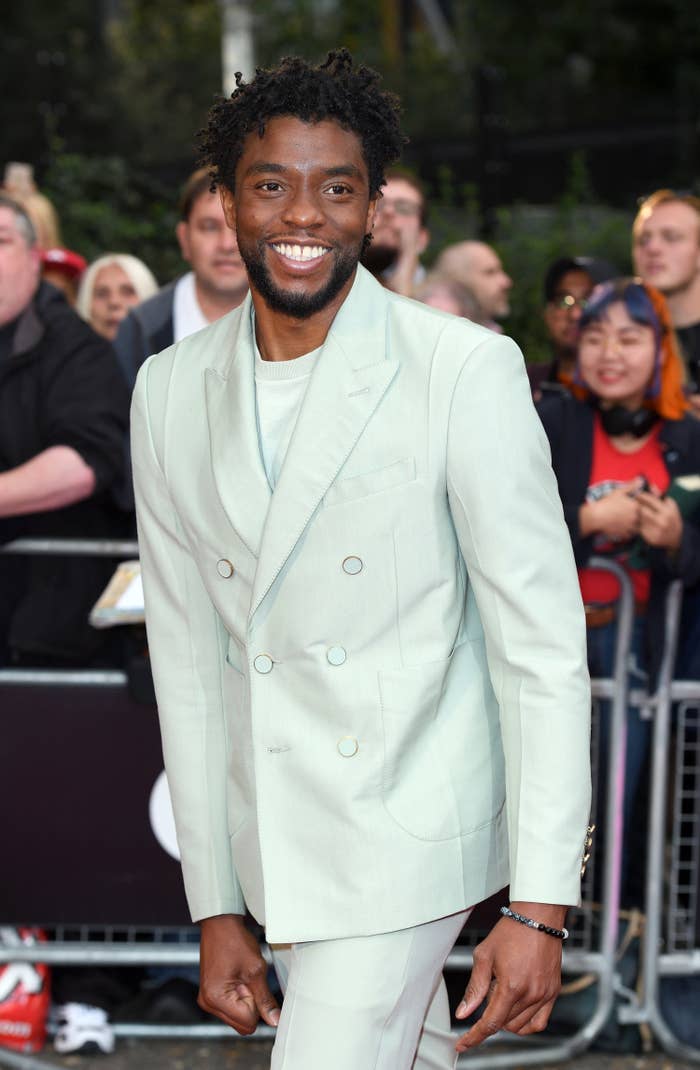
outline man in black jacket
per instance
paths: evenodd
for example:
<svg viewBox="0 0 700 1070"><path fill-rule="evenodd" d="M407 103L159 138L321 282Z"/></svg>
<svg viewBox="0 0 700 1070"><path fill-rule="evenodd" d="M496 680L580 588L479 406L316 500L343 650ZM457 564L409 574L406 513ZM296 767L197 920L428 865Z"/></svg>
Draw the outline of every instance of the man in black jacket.
<svg viewBox="0 0 700 1070"><path fill-rule="evenodd" d="M125 438L128 422L128 394L111 347L82 321L56 289L40 281L40 258L32 223L20 205L0 194L0 543L20 537L67 538L105 538L124 534L128 520L113 502L113 495L124 476ZM109 578L114 564L105 559L72 557L21 557L0 555L0 663L78 665L99 661L105 637L90 627L87 614Z"/></svg>

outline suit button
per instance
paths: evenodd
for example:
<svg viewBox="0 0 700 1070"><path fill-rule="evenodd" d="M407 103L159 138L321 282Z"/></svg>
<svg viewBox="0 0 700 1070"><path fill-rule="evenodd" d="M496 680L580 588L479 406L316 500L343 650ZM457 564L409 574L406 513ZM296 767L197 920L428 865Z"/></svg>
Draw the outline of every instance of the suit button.
<svg viewBox="0 0 700 1070"><path fill-rule="evenodd" d="M328 649L326 655L328 663L333 666L339 666L345 663L347 656L345 649L340 646L335 646Z"/></svg>
<svg viewBox="0 0 700 1070"><path fill-rule="evenodd" d="M357 739L350 736L344 736L337 742L337 749L340 755L346 758L351 758L358 752L359 746Z"/></svg>
<svg viewBox="0 0 700 1070"><path fill-rule="evenodd" d="M363 562L358 556L348 556L343 560L342 565L344 572L351 575L355 575L362 571L363 567Z"/></svg>
<svg viewBox="0 0 700 1070"><path fill-rule="evenodd" d="M227 559L222 558L218 561L216 566L218 574L223 578L231 578L233 575L235 570L233 564Z"/></svg>
<svg viewBox="0 0 700 1070"><path fill-rule="evenodd" d="M268 654L261 654L255 657L253 664L256 671L261 674L267 674L271 672L273 667L273 660Z"/></svg>

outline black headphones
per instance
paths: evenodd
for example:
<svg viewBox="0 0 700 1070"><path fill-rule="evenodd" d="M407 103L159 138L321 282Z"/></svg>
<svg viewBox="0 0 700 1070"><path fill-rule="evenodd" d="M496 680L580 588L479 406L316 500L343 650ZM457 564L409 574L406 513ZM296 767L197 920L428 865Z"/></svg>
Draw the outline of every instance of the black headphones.
<svg viewBox="0 0 700 1070"><path fill-rule="evenodd" d="M653 427L659 418L657 413L653 410L645 407L634 410L630 410L618 405L606 409L602 408L598 399L596 406L603 429L608 436L615 436L627 434L640 438L647 434Z"/></svg>

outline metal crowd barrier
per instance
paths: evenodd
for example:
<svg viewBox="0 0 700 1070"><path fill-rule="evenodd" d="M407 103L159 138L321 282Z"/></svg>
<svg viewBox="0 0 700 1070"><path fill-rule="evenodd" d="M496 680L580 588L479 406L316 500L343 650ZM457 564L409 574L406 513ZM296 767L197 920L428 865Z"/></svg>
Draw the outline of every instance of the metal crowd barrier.
<svg viewBox="0 0 700 1070"><path fill-rule="evenodd" d="M648 1025L666 1053L688 1061L700 1062L700 1050L679 1039L667 1023L660 1004L660 982L663 977L700 976L700 949L697 937L700 926L700 680L673 680L673 669L678 645L682 587L677 580L670 588L666 599L665 645L656 693L647 702L654 719L647 856L645 910L646 920L641 949L640 996L627 1008L621 1008L620 1021ZM672 752L672 715L677 702L675 748ZM674 774L672 798L669 808L669 780L672 770Z"/></svg>
<svg viewBox="0 0 700 1070"><path fill-rule="evenodd" d="M602 859L591 858L583 884L583 906L573 911L569 924L572 934L563 954L564 973L592 976L598 981L594 1010L587 1022L569 1038L552 1040L546 1034L535 1038L519 1038L503 1032L489 1042L510 1045L507 1052L486 1049L461 1058L458 1065L480 1070L512 1067L515 1047L519 1066L538 1066L566 1060L585 1050L610 1018L620 984L616 962L618 932L622 838L621 801L624 789L624 761L628 696L627 664L634 620L634 600L630 582L623 570L605 558L593 558L589 565L615 574L621 585L614 676L593 681L594 783L596 774L597 707L603 699L612 703L604 850ZM158 932L153 943L139 942L136 931L102 931L99 935L92 929L79 932L77 940L68 931L56 930L54 942L33 947L11 948L0 945L0 962L43 962L56 965L197 965L199 948L193 943L158 942ZM42 684L100 686L126 685L125 673L113 672L0 669L0 686ZM2 552L76 554L135 557L139 549L134 542L103 542L76 540L20 540L4 547ZM156 1025L144 1023L115 1023L116 1036L243 1039L223 1025L206 1023L195 1025ZM0 1066L20 1067L24 1070L48 1070L50 1065L33 1056L20 1056L0 1047ZM446 971L467 971L471 966L473 944L457 946L447 960ZM602 864L602 902L599 925L591 907L596 864ZM663 1040L663 1024L658 1016L652 983L646 1013ZM647 978L653 979L656 958L648 951ZM262 1025L255 1034L256 1038L272 1037L275 1031ZM670 644L665 663L666 677L670 674L673 648ZM659 730L657 747L667 740ZM657 715L661 716L663 703L659 700Z"/></svg>

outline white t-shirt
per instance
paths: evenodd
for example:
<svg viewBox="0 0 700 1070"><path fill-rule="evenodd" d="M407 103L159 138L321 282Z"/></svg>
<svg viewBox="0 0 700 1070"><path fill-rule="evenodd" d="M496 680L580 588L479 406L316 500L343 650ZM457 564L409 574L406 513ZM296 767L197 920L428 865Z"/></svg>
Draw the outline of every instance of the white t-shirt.
<svg viewBox="0 0 700 1070"><path fill-rule="evenodd" d="M173 330L174 342L178 342L184 338L207 326L209 322L204 315L197 300L194 274L189 272L176 282L173 300Z"/></svg>
<svg viewBox="0 0 700 1070"><path fill-rule="evenodd" d="M282 361L267 361L262 358L256 346L255 355L255 380L258 423L262 459L270 486L274 489L278 480L315 362L321 352L321 348L296 358Z"/></svg>

